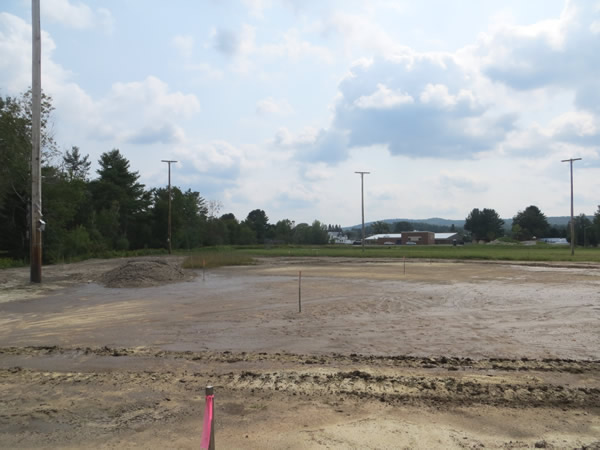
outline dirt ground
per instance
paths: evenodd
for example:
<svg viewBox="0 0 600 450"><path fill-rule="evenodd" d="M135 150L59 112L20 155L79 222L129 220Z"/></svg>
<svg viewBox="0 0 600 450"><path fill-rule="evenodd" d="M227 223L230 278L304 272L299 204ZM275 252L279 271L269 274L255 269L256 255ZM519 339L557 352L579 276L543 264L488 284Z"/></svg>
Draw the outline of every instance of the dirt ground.
<svg viewBox="0 0 600 450"><path fill-rule="evenodd" d="M171 271L157 283L152 268L178 265L179 257L141 258L136 270L109 271L124 266L129 260L96 260L44 268L44 284L29 285L27 269L0 270L0 448L199 448L206 385L215 385L217 448L561 448L600 449L600 264L521 264L439 261L362 260L322 258L266 259L253 266L197 271ZM301 293L302 309L299 313L299 271L302 275ZM114 285L135 287L106 288L107 279Z"/></svg>

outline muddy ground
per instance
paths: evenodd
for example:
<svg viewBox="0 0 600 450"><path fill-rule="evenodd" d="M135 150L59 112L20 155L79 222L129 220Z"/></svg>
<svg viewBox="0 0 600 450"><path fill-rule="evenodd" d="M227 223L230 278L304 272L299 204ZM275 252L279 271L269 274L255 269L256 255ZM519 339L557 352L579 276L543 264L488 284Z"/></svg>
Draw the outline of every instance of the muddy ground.
<svg viewBox="0 0 600 450"><path fill-rule="evenodd" d="M189 272L155 285L147 258L133 288L107 288L106 273L128 261L107 260L44 268L44 283L40 286L29 285L27 269L0 270L0 448L199 448L206 384L215 385L218 448L600 448L600 266L584 264L541 264L537 265L420 261L362 260L318 258L262 260L255 266ZM298 313L299 271L302 275L302 313ZM181 259L169 256L161 261L175 266Z"/></svg>

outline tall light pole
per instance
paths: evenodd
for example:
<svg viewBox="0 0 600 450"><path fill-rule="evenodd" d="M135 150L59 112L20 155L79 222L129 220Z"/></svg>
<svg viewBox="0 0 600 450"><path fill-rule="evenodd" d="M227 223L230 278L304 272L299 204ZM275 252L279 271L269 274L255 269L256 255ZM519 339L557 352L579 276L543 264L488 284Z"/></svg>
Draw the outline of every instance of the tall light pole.
<svg viewBox="0 0 600 450"><path fill-rule="evenodd" d="M364 212L364 175L366 174L370 174L370 172L360 171L358 171L354 172L361 175L361 201L362 223L362 250L364 253L365 247L365 233Z"/></svg>
<svg viewBox="0 0 600 450"><path fill-rule="evenodd" d="M41 50L40 15L40 0L32 0L32 128L31 132L32 142L31 176L32 190L31 194L30 253L30 282L41 283L42 279L42 233L44 224L42 217L41 173Z"/></svg>
<svg viewBox="0 0 600 450"><path fill-rule="evenodd" d="M572 158L570 159L562 160L561 162L570 162L570 177L571 199L571 219L570 223L571 237L571 256L575 255L574 254L575 237L574 232L574 218L573 195L573 162L583 159L581 158Z"/></svg>
<svg viewBox="0 0 600 450"><path fill-rule="evenodd" d="M160 160L168 164L168 240L167 238L168 244L168 253L170 254L172 253L171 232L171 163L176 163L179 161L171 160Z"/></svg>

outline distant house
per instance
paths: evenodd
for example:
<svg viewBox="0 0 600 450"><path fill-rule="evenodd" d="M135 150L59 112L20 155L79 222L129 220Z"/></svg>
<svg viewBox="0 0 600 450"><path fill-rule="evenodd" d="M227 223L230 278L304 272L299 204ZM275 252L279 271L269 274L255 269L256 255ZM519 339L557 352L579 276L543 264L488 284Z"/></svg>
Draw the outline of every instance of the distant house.
<svg viewBox="0 0 600 450"><path fill-rule="evenodd" d="M379 234L370 236L365 238L365 243L372 245L400 245L401 243L402 233L398 233L396 234Z"/></svg>
<svg viewBox="0 0 600 450"><path fill-rule="evenodd" d="M349 240L347 236L343 232L335 231L328 231L328 242L332 244L344 244L348 245L352 244L353 241Z"/></svg>
<svg viewBox="0 0 600 450"><path fill-rule="evenodd" d="M379 234L370 236L365 238L365 242L370 245L428 245L441 244L452 245L456 239L457 243L462 243L462 237L457 233L436 233L425 231L414 231L406 232L407 231L401 233Z"/></svg>
<svg viewBox="0 0 600 450"><path fill-rule="evenodd" d="M457 233L453 233L435 233L435 244L446 245L452 245L456 240L456 243L462 243L463 241L462 236Z"/></svg>
<svg viewBox="0 0 600 450"><path fill-rule="evenodd" d="M569 243L566 238L541 238L537 240L543 242L550 244L561 245L569 245Z"/></svg>
<svg viewBox="0 0 600 450"><path fill-rule="evenodd" d="M412 244L421 245L435 245L435 233L427 231L413 231L411 232L403 232L401 241L403 245L408 245Z"/></svg>

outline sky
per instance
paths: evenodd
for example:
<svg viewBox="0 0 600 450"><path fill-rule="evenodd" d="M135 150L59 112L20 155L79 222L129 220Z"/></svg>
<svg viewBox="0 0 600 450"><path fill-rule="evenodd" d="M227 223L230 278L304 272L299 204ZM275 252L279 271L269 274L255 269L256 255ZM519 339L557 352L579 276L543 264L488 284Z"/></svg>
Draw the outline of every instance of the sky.
<svg viewBox="0 0 600 450"><path fill-rule="evenodd" d="M93 161L93 178L100 154L118 147L147 188L167 185L167 165L160 160L178 160L172 167L172 184L222 204L220 214L233 213L242 221L252 209L264 209L271 223L284 219L350 226L361 222L361 180L356 171L370 171L364 178L365 221L395 218L430 218L464 219L473 208L493 208L505 219L533 204L548 216L570 215L570 178L568 158L583 158L574 163L575 214L597 212L600 195L600 0L454 0L396 0L215 0L166 2L155 0L41 0L42 56L42 89L53 98L53 133L62 151L76 146ZM0 96L17 96L31 86L31 1L3 0L0 6Z"/></svg>

